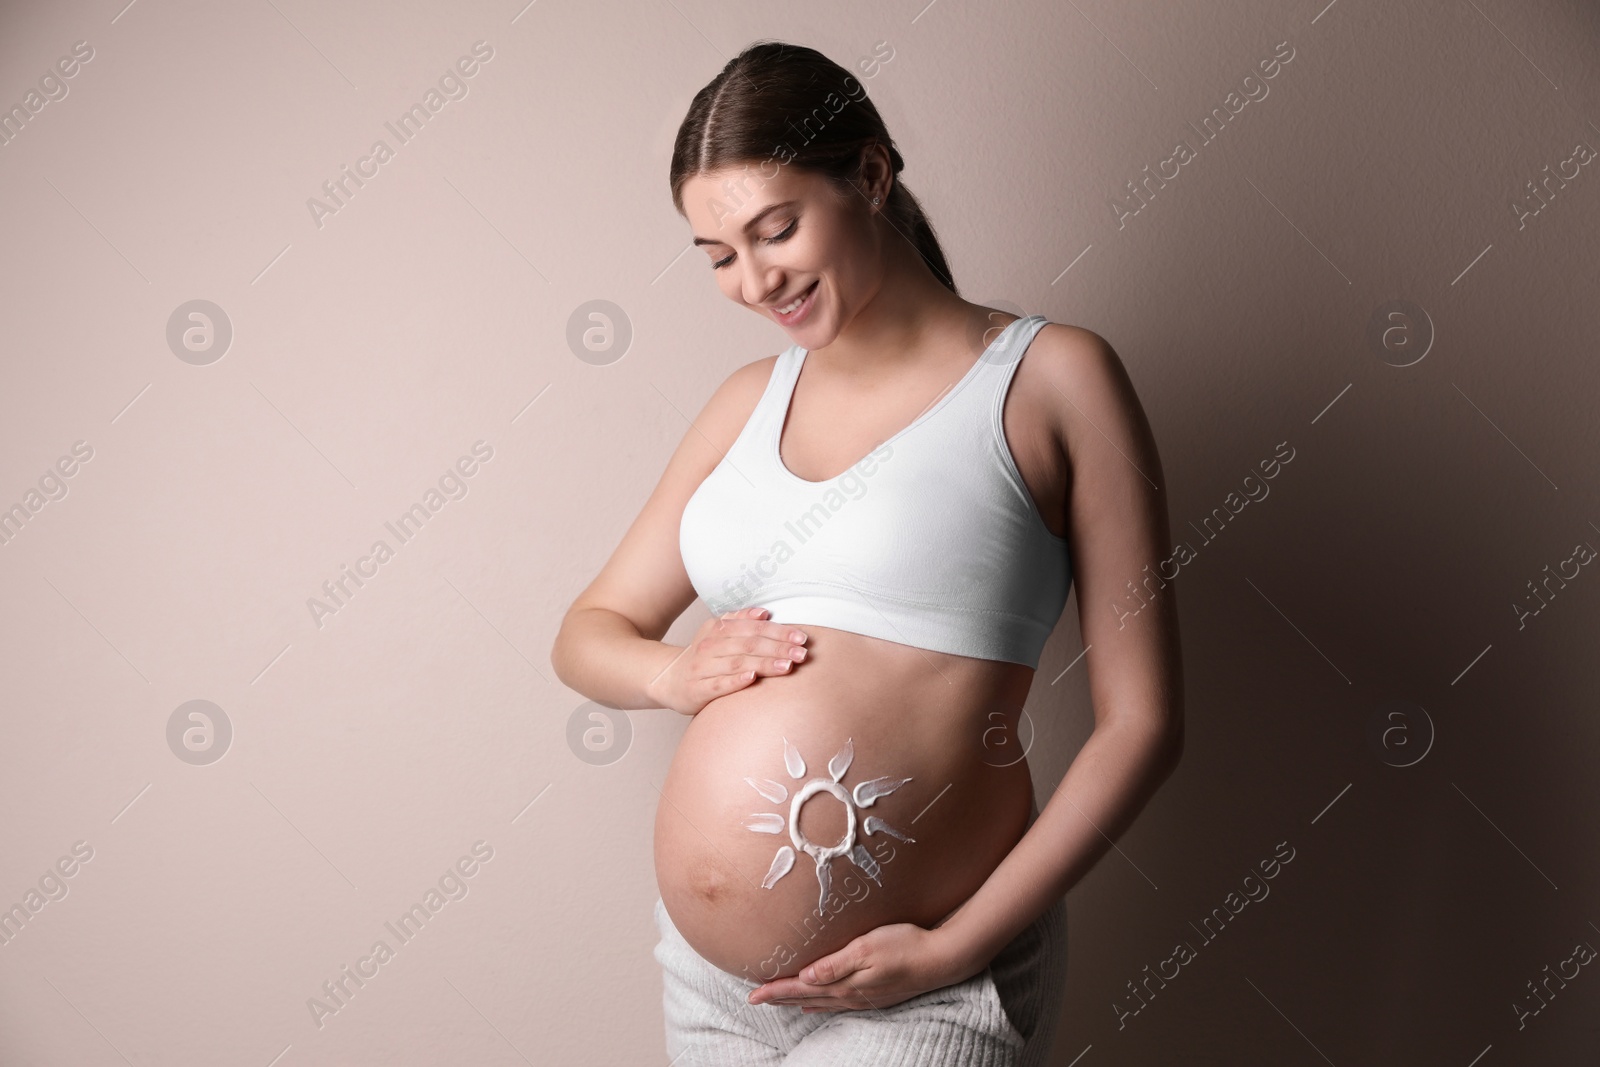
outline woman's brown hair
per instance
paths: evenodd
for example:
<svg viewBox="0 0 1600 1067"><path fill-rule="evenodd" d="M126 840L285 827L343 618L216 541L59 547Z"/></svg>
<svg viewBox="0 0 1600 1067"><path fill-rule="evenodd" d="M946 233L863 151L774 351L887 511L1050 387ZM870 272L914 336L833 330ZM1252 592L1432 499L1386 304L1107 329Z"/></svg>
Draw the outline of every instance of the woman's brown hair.
<svg viewBox="0 0 1600 1067"><path fill-rule="evenodd" d="M858 194L863 150L874 143L886 147L895 179L882 212L888 221L915 246L941 284L958 293L937 237L919 202L898 178L905 164L864 86L848 71L812 48L774 41L760 41L733 58L694 98L677 134L669 170L674 207L683 214L682 187L690 177L723 168L754 164L800 167L826 177L844 195Z"/></svg>

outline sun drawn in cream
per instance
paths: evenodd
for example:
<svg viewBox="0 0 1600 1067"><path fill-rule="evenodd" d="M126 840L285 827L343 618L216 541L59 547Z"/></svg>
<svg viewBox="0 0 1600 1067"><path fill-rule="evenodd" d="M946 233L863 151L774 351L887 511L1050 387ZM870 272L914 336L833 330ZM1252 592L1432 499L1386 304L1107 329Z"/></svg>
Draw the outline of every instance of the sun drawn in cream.
<svg viewBox="0 0 1600 1067"><path fill-rule="evenodd" d="M831 888L831 860L843 855L881 887L879 865L856 839L857 809L870 807L877 799L893 792L912 778L881 777L858 783L851 792L839 783L853 760L853 741L849 739L828 762L829 777L814 777L799 787L791 802L788 818L778 813L752 813L741 824L757 833L778 834L788 829L793 846L780 846L761 885L769 890L793 867L797 849L814 858L820 890L819 908L825 907ZM798 827L800 808L810 797L825 791L845 805L847 823L843 839L829 847L809 841ZM788 787L770 779L745 777L745 781L767 800L779 805L790 797ZM875 816L866 816L860 823L865 837L880 831L905 843L915 840ZM799 782L806 774L805 762L796 748L784 738L784 763L791 778Z"/></svg>

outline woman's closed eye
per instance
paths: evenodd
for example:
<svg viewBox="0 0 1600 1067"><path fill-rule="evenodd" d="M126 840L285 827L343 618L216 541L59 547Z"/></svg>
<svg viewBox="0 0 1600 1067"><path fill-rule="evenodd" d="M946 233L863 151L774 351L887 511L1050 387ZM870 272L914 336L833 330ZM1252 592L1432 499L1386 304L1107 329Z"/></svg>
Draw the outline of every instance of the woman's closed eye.
<svg viewBox="0 0 1600 1067"><path fill-rule="evenodd" d="M789 223L782 231L771 237L761 238L766 244L778 244L792 236L798 222L797 217ZM733 260L731 252L727 257L712 263L713 269L720 269Z"/></svg>

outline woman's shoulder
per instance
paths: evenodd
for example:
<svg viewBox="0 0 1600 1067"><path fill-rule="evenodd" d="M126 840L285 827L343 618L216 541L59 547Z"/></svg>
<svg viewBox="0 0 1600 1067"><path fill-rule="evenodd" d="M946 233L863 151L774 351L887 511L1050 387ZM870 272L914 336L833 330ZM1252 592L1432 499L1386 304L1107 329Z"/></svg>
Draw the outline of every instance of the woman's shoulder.
<svg viewBox="0 0 1600 1067"><path fill-rule="evenodd" d="M742 410L747 417L766 389L777 369L779 362L791 353L789 348L782 352L756 359L738 367L727 375L714 394L712 399Z"/></svg>
<svg viewBox="0 0 1600 1067"><path fill-rule="evenodd" d="M1125 413L1138 404L1131 379L1117 352L1103 336L1086 327L1048 320L1035 334L1018 369L1014 390L1034 399L1048 413L1045 417L1060 440L1064 441L1067 427L1087 416L1091 422L1114 412Z"/></svg>
<svg viewBox="0 0 1600 1067"><path fill-rule="evenodd" d="M1089 328L1050 321L1039 330L1017 375L1027 394L1042 398L1053 433L1072 455L1083 441L1093 446L1108 434L1119 440L1146 423L1134 381L1120 356L1107 339Z"/></svg>
<svg viewBox="0 0 1600 1067"><path fill-rule="evenodd" d="M1040 329L1036 337L1045 341L1046 347L1064 352L1072 350L1083 351L1098 349L1110 350L1110 345L1106 339L1093 330L1083 326L1048 319Z"/></svg>
<svg viewBox="0 0 1600 1067"><path fill-rule="evenodd" d="M1100 362L1116 357L1108 342L1098 334L1087 328L1046 318L1027 344L1027 351L1033 354L1024 363L1049 364L1060 373L1075 363ZM1024 313L1015 314L1008 321L1000 322L1000 316L1010 313L986 306L969 327L971 347L981 349L992 341L998 333L1028 318L1045 317Z"/></svg>
<svg viewBox="0 0 1600 1067"><path fill-rule="evenodd" d="M782 352L743 364L727 375L707 401L695 421L695 427L724 452L754 412L781 360L790 350Z"/></svg>
<svg viewBox="0 0 1600 1067"><path fill-rule="evenodd" d="M1023 364L1032 363L1035 374L1046 376L1051 384L1064 387L1070 384L1085 386L1092 380L1125 375L1120 358L1109 342L1090 328L1048 320L1037 332L1029 347L1029 358Z"/></svg>

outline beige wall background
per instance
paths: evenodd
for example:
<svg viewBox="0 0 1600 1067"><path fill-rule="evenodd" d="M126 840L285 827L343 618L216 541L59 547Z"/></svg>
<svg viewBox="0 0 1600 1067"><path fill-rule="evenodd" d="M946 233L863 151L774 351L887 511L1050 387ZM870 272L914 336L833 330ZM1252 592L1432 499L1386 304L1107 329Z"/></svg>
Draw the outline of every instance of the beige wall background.
<svg viewBox="0 0 1600 1067"><path fill-rule="evenodd" d="M616 545L697 410L729 371L786 345L782 332L720 297L667 193L671 137L694 92L759 37L806 43L857 69L900 144L968 299L1095 329L1120 351L1162 448L1175 539L1194 550L1179 576L1189 721L1187 759L1134 828L1069 896L1071 965L1056 1064L1571 1064L1596 1048L1600 890L1595 793L1598 576L1596 297L1600 111L1594 7L1546 0L910 3L220 3L111 2L5 5L0 21L0 103L13 117L0 153L5 351L0 379L0 598L5 604L0 792L0 1062L11 1064L664 1064L650 850L656 792L686 722L668 711L608 715L555 681L547 656L563 611ZM1091 728L1077 613L1117 608L1073 599L1047 651L1028 708L1040 796L1053 789ZM382 939L393 954L347 999L324 992ZM323 191L383 140L391 154L336 201ZM419 902L432 917L406 942L386 927ZM388 128L417 103L435 110L408 141ZM1247 477L1284 442L1294 456L1269 483ZM1194 156L1133 194L1182 140ZM1261 862L1293 850L1272 881L1251 881ZM687 639L705 611L697 604L668 638Z"/></svg>

